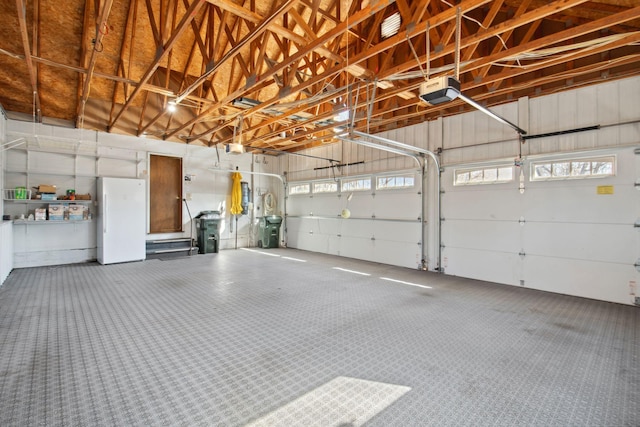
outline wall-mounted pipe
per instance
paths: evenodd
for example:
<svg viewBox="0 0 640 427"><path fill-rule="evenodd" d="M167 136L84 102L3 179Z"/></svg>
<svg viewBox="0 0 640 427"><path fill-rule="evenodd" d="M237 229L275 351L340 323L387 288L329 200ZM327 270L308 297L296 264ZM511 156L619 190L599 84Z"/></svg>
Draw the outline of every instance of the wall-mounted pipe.
<svg viewBox="0 0 640 427"><path fill-rule="evenodd" d="M441 264L442 253L441 230L441 176L440 163L436 154L429 150L407 144L382 137L368 134L354 130L353 134L361 137L373 139L385 144L392 145L400 148L403 154L413 151L428 156L434 161L436 168L436 182L438 194L436 198L437 202L436 210L437 212L437 233L436 240L438 244L437 271L442 271ZM425 198L424 185L426 161L425 164L421 165L422 171L422 204L421 211L423 228L422 232L422 236L424 236L425 210L424 212ZM369 143L372 148L376 148L390 152L391 147L389 147L373 143ZM424 263L424 237L422 239L422 260Z"/></svg>
<svg viewBox="0 0 640 427"><path fill-rule="evenodd" d="M340 140L364 146L371 148L377 149L413 158L417 163L419 168L423 168L422 167L421 157L407 151L401 149L390 147L380 145L373 142L358 140L356 140L341 136L336 137Z"/></svg>
<svg viewBox="0 0 640 427"><path fill-rule="evenodd" d="M421 252L421 268L425 268L425 241L424 237L425 233L425 193L424 188L426 173L426 161L423 154L429 154L428 150L424 150L417 155L406 149L418 148L390 140L386 140L385 138L377 137L359 132L355 132L355 134L375 139L380 139L391 145L398 145L403 148L398 148L390 147L386 145L382 145L378 143L360 140L355 140L339 136L338 139L375 149L389 152L413 158L418 165L421 176L421 186L420 190L421 200L421 236L420 240ZM438 170L438 190L439 188L439 168ZM440 257L438 257L438 270L440 263ZM437 158L433 158L438 165ZM439 214L439 204L438 202L438 216ZM438 231L438 239L440 233Z"/></svg>
<svg viewBox="0 0 640 427"><path fill-rule="evenodd" d="M434 161L436 168L436 182L438 194L436 208L438 219L436 240L438 244L437 270L441 272L441 255L442 251L441 238L441 173L439 160L436 154L429 150L396 141L375 135L366 134L358 131L354 131L354 134L363 137L369 138L410 151L414 151L421 154L429 156ZM424 225L424 209L425 195L423 190L422 193L422 209L423 227ZM424 170L423 171L423 181L426 175ZM424 259L424 241L423 243L423 261Z"/></svg>
<svg viewBox="0 0 640 427"><path fill-rule="evenodd" d="M255 175L268 176L273 177L278 179L282 182L284 191L283 216L283 223L282 227L283 231L283 238L286 247L287 238L286 232L286 220L287 216L286 205L287 185L286 176L272 173L250 171L230 170L224 169L208 168L215 173L226 173L239 172L242 174Z"/></svg>
<svg viewBox="0 0 640 427"><path fill-rule="evenodd" d="M354 135L360 136L365 138L369 138L377 140L381 142L401 148L407 151L415 151L415 152L427 155L433 159L439 170L439 160L436 154L429 150L396 141L375 135L368 134L357 131L353 131Z"/></svg>
<svg viewBox="0 0 640 427"><path fill-rule="evenodd" d="M257 172L249 171L231 170L212 168L208 168L210 170L217 173L226 173L239 172L242 174L254 175L258 175L269 176L277 178L284 184L286 182L286 178L282 175L274 174L273 173Z"/></svg>

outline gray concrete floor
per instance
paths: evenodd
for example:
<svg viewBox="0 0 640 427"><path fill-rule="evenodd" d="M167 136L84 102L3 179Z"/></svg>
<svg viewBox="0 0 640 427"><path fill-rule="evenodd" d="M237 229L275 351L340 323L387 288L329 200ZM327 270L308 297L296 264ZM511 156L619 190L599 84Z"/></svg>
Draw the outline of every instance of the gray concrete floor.
<svg viewBox="0 0 640 427"><path fill-rule="evenodd" d="M640 425L640 312L638 308L286 249L229 250L216 254L106 266L88 264L15 270L0 290L0 425L92 425L314 426L539 425Z"/></svg>

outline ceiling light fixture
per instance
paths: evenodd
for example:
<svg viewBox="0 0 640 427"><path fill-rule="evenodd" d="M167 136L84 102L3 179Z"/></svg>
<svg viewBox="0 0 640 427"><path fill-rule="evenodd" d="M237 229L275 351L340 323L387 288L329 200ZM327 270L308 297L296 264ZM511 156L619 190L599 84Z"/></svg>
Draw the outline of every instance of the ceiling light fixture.
<svg viewBox="0 0 640 427"><path fill-rule="evenodd" d="M245 109L249 109L254 107L258 105L260 105L260 101L259 101L244 97L240 97L233 100L232 103L234 106Z"/></svg>
<svg viewBox="0 0 640 427"><path fill-rule="evenodd" d="M333 118L334 121L339 122L345 121L349 120L350 115L349 114L349 110L343 110L336 114Z"/></svg>
<svg viewBox="0 0 640 427"><path fill-rule="evenodd" d="M385 80L380 80L382 81L376 81L376 84L378 88L383 89L389 89L394 87L393 83L389 81Z"/></svg>
<svg viewBox="0 0 640 427"><path fill-rule="evenodd" d="M166 108L168 112L173 113L177 110L177 107L175 101L169 101Z"/></svg>
<svg viewBox="0 0 640 427"><path fill-rule="evenodd" d="M384 19L381 25L381 34L382 38L387 38L397 34L400 28L401 22L401 17L399 12L397 12Z"/></svg>
<svg viewBox="0 0 640 427"><path fill-rule="evenodd" d="M412 92L407 90L408 91L404 91L397 94L396 95L401 98L406 100L410 100L416 97L415 93Z"/></svg>

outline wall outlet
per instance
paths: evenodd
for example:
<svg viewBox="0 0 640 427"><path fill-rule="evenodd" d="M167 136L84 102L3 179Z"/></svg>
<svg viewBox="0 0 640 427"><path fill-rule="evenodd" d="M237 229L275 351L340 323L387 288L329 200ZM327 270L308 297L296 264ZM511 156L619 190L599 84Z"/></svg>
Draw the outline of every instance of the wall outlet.
<svg viewBox="0 0 640 427"><path fill-rule="evenodd" d="M636 296L635 299L634 305L635 303L635 305L639 305L640 307L640 296Z"/></svg>
<svg viewBox="0 0 640 427"><path fill-rule="evenodd" d="M520 286L525 286L525 281L524 280L520 280Z"/></svg>

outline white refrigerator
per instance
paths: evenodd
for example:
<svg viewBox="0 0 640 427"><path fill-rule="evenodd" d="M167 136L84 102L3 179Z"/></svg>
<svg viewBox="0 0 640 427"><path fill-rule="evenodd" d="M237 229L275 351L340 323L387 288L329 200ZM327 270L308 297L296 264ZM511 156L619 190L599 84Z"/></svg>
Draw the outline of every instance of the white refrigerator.
<svg viewBox="0 0 640 427"><path fill-rule="evenodd" d="M141 179L119 178L99 177L97 181L97 200L98 204L97 227L97 260L102 264L108 264L144 260L146 256L146 191L145 180Z"/></svg>

